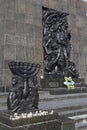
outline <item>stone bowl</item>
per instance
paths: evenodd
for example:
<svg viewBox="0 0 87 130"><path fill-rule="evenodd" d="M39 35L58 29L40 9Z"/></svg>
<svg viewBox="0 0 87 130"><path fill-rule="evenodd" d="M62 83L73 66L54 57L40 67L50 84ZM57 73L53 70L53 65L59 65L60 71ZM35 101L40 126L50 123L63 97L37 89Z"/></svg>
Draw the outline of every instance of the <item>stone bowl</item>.
<svg viewBox="0 0 87 130"><path fill-rule="evenodd" d="M40 68L41 65L36 63L20 62L21 61L12 61L8 63L8 65L13 75L17 75L23 78L29 78L34 76L39 72Z"/></svg>

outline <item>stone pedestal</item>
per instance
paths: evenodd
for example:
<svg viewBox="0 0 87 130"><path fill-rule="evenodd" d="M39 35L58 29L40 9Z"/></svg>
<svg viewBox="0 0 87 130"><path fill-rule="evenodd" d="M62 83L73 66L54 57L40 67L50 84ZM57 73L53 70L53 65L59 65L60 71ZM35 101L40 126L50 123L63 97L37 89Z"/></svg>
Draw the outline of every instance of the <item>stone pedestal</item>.
<svg viewBox="0 0 87 130"><path fill-rule="evenodd" d="M55 113L51 115L40 116L40 117L38 116L30 118L22 119L14 120L10 120L9 117L10 116L9 113L5 112L0 112L0 130L4 129L5 130L54 130L52 129L59 130L75 130L75 122L73 120L69 119L66 117L62 116L58 116L58 115L59 114Z"/></svg>
<svg viewBox="0 0 87 130"><path fill-rule="evenodd" d="M23 117L27 115L24 114L28 114L31 112L27 113L16 114L18 113L16 113L13 114L10 113L6 111L2 111L0 114L0 121L4 124L8 125L10 127L18 127L24 125L22 126L26 125L36 123L48 121L53 120L58 118L58 117L57 113L50 114L50 112L46 111L40 111L42 112L37 111L37 112L39 115L38 115L37 116L35 111L30 113L33 115L30 117ZM18 115L16 116L17 118L18 116L19 115L22 117L19 119L12 119L15 118L15 116L15 114ZM48 114L43 114L45 112L48 112ZM44 115L40 115L41 114L42 114Z"/></svg>
<svg viewBox="0 0 87 130"><path fill-rule="evenodd" d="M60 78L60 77L55 78L45 77L47 78L40 79L40 83L42 88L66 88L64 85L64 78ZM82 78L73 78L73 80L75 83L75 87L85 87L86 83L85 85L85 80Z"/></svg>
<svg viewBox="0 0 87 130"><path fill-rule="evenodd" d="M73 89L68 90L64 84L64 78L59 78L61 77L55 78L50 78L46 77L48 78L44 78L40 80L40 82L42 90L47 90L47 88L50 92L50 94L62 94L77 93L82 93L87 92L87 88L85 82L85 80L81 78L82 79L78 78L73 78L74 83L75 81L75 86L74 84L75 88Z"/></svg>
<svg viewBox="0 0 87 130"><path fill-rule="evenodd" d="M58 78L53 78L55 79L51 78L53 79L49 78L45 78L40 80L41 87L45 89L46 88L59 88L63 87L64 89L64 83L63 85L64 79L60 78L62 79Z"/></svg>

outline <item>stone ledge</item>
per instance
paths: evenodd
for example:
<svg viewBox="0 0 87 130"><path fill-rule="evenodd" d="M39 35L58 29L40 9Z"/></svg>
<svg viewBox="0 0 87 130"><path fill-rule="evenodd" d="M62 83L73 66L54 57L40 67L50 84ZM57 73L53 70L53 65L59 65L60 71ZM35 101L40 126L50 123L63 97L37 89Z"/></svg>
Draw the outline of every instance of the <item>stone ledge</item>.
<svg viewBox="0 0 87 130"><path fill-rule="evenodd" d="M50 94L54 95L61 94L68 94L81 93L87 93L87 87L75 87L74 89L60 88L53 88L55 89L51 88L50 88L49 92L50 90Z"/></svg>
<svg viewBox="0 0 87 130"><path fill-rule="evenodd" d="M11 120L10 118L11 117L9 116L14 114L10 114L10 113L6 111L2 111L1 113L0 111L0 122L2 122L2 123L7 125L11 127L15 127L23 125L31 124L39 122L47 121L57 119L58 118L58 114L56 113L46 115L40 116L36 116L28 118L23 118L15 120ZM34 111L33 113L35 113Z"/></svg>
<svg viewBox="0 0 87 130"><path fill-rule="evenodd" d="M4 114L6 113L2 111L0 114L0 123L1 121L0 125L0 129L9 130L54 130L52 129L59 130L68 130L66 129L71 130L75 130L75 121L64 116L60 116L56 113L54 113L54 114L50 116L48 115L43 117L42 115L40 118L36 117L31 119L25 120L26 119L21 120L17 120L14 124L12 120L12 123L8 118L8 114ZM20 123L18 123L19 121ZM20 124L20 126L18 125Z"/></svg>

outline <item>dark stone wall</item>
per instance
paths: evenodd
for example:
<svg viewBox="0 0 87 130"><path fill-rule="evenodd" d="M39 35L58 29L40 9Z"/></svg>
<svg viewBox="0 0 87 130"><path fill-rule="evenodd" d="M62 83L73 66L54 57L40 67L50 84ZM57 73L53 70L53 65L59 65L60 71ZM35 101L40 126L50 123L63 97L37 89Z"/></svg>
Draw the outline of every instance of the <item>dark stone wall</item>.
<svg viewBox="0 0 87 130"><path fill-rule="evenodd" d="M68 18L69 28L71 31L72 38L71 41L73 49L72 52L71 57L72 61L74 61L80 73L80 77L86 78L84 79L87 80L87 56L86 58L87 52L87 45L86 40L87 42L87 12L87 3L82 1L83 0L76 1L78 0L0 0L0 86L9 86L11 83L11 73L8 67L8 62L12 60L23 61L28 61L41 63L42 65L39 75L39 76L43 74L43 58L42 37L42 6L58 10L59 11L63 11L70 14Z"/></svg>

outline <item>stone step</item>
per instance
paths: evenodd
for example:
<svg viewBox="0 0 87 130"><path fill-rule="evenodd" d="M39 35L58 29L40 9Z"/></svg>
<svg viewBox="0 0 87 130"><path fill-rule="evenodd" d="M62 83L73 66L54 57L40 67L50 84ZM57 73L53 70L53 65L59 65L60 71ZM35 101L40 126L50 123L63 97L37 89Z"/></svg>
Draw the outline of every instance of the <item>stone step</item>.
<svg viewBox="0 0 87 130"><path fill-rule="evenodd" d="M84 127L76 129L77 130L87 130L87 127Z"/></svg>
<svg viewBox="0 0 87 130"><path fill-rule="evenodd" d="M79 130L83 128L83 127L86 128L87 126L87 116L86 118L87 114L86 115L87 111L87 93L82 93L72 94L56 95L50 95L49 91L39 91L40 100L39 103L39 109L44 110L52 110L52 109L57 112L58 112L58 115L65 115L70 118L70 117L74 119L73 120L77 121L76 122L76 126L75 124L76 130L79 129ZM8 93L0 93L0 110L6 110L7 108L7 104L6 102ZM80 115L84 115L81 117L80 119ZM87 130L87 129L83 129L86 130Z"/></svg>
<svg viewBox="0 0 87 130"><path fill-rule="evenodd" d="M0 98L2 98L7 97L8 93L2 92L0 92Z"/></svg>
<svg viewBox="0 0 87 130"><path fill-rule="evenodd" d="M78 94L74 94L58 95L50 95L49 92L38 92L40 93L39 96L40 94L39 108L42 109L53 109L57 110L56 109L63 114L62 112L64 112L62 111L66 112L68 115L67 110L69 111L71 110L76 110L80 109L87 108L87 102L86 104L87 98L87 94L85 93ZM7 96L7 94L3 95L5 94L0 94L0 106L6 106ZM69 112L71 113L73 111Z"/></svg>
<svg viewBox="0 0 87 130"><path fill-rule="evenodd" d="M52 100L50 101L55 100L62 100L75 99L80 98L78 99L83 98L87 98L87 93L80 93L74 94L70 94L56 95L51 95L47 92L48 93L40 94L39 93L40 97L40 101L48 101Z"/></svg>
<svg viewBox="0 0 87 130"><path fill-rule="evenodd" d="M42 92L40 91L39 93L40 101L44 101L42 102L48 101L59 100L57 101L62 100L75 99L80 98L78 99L83 98L87 98L87 94L85 93L78 94L80 93L75 94L71 94L59 95L50 95L49 92ZM8 93L0 93L0 103L5 102L7 101L7 97Z"/></svg>
<svg viewBox="0 0 87 130"><path fill-rule="evenodd" d="M57 110L58 111L58 115L64 115L69 116L73 116L81 114L83 114L87 113L87 106L86 109L84 105L83 107L85 108L80 108L80 105L78 109L75 109L75 106L73 109L67 110L67 109L63 111L63 109L59 110L61 111Z"/></svg>
<svg viewBox="0 0 87 130"><path fill-rule="evenodd" d="M48 91L45 92L39 91L40 99L39 104L39 108L43 110L47 110L52 109L58 112L59 115L64 115L71 116L69 115L74 116L80 114L85 114L87 111L87 94L85 93L77 94L79 93L75 94L71 94L59 95L50 95ZM1 93L0 96L0 110L6 110L7 108L7 102L6 104L7 96L9 94L5 93L6 94Z"/></svg>
<svg viewBox="0 0 87 130"><path fill-rule="evenodd" d="M58 115L74 116L76 115L83 114L87 113L87 94L85 93L80 93L82 94L78 93L80 94L70 94L66 95L68 94L62 95L53 95L47 96L49 95L45 96L43 94L40 100L39 107L39 108L44 109L53 109L58 112Z"/></svg>
<svg viewBox="0 0 87 130"><path fill-rule="evenodd" d="M71 119L72 119L76 122L75 125L76 130L81 129L85 128L83 129L85 130L86 129L87 130L87 114L83 114L83 115L72 116L68 118Z"/></svg>
<svg viewBox="0 0 87 130"><path fill-rule="evenodd" d="M87 98L82 98L78 99L80 98L74 98L76 99L72 99L58 100L58 99L47 101L40 101L39 106L39 108L44 109L55 109L65 108L68 109L66 108L71 109L74 107L79 107L80 106L81 107L82 105L82 109L84 105L85 107L87 104Z"/></svg>
<svg viewBox="0 0 87 130"><path fill-rule="evenodd" d="M50 88L50 94L56 95L63 94L68 94L81 93L87 93L87 87L85 86L83 87L75 87L74 89L60 88Z"/></svg>

